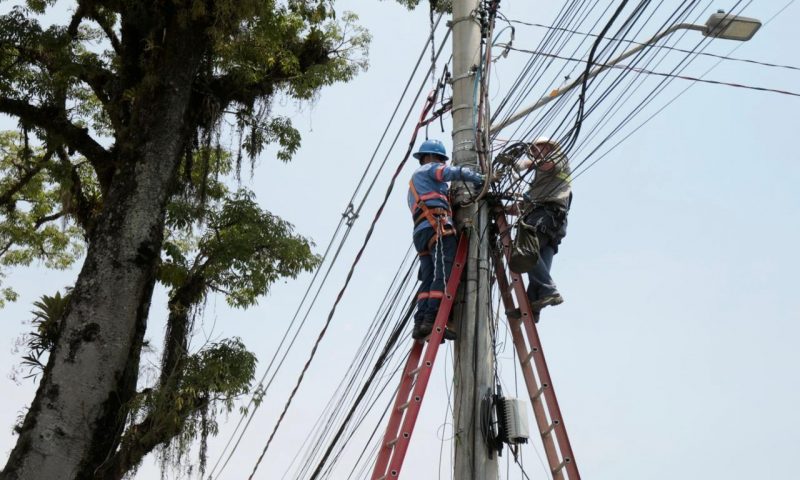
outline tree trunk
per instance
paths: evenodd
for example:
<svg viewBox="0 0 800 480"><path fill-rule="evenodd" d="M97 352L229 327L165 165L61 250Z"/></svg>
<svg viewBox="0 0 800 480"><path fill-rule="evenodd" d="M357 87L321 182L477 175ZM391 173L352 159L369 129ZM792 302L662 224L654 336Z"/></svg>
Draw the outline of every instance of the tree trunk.
<svg viewBox="0 0 800 480"><path fill-rule="evenodd" d="M102 212L95 227L85 262L75 285L57 345L51 354L40 385L0 480L93 479L117 447L126 420L127 404L135 392L140 354L162 241L165 205L189 131L186 120L192 81L200 65L203 39L190 25L168 29L154 68L161 76L159 83L148 92L140 90L131 105L131 124L116 139L117 166Z"/></svg>
<svg viewBox="0 0 800 480"><path fill-rule="evenodd" d="M187 283L172 293L168 303L169 313L165 345L158 388L150 394L158 398L148 415L138 424L129 426L121 440L120 446L115 453L106 460L98 470L96 477L106 480L122 480L126 474L139 465L143 458L160 445L167 445L173 438L181 433L187 418L198 410L206 407L208 402L202 402L196 405L185 405L178 411L175 407L175 398L183 373L183 365L187 352L189 338L190 322L189 314L192 307L201 301L203 284L202 276L191 276Z"/></svg>

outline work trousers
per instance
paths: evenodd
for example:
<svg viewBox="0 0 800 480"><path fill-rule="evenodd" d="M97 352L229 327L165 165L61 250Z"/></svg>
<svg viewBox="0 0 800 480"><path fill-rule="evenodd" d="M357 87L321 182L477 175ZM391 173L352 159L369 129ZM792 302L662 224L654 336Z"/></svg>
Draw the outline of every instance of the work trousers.
<svg viewBox="0 0 800 480"><path fill-rule="evenodd" d="M438 311L452 267L457 247L457 240L454 234L440 236L434 244L430 243L434 235L434 228L424 228L414 233L413 239L415 247L419 255L420 264L418 277L420 284L417 294L417 308L414 318L415 323L426 322L433 322Z"/></svg>
<svg viewBox="0 0 800 480"><path fill-rule="evenodd" d="M562 239L566 236L567 220L567 210L553 205L541 205L535 207L525 215L524 221L535 228L537 237L539 241L540 257L536 265L528 272L529 282L527 293L531 302L553 295L558 293L556 285L550 273L554 256L557 252Z"/></svg>

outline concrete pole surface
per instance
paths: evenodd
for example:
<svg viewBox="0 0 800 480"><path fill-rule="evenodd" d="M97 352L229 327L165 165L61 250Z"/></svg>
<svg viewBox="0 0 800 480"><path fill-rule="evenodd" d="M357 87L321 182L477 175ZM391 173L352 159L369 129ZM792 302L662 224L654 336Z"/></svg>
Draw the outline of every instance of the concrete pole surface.
<svg viewBox="0 0 800 480"><path fill-rule="evenodd" d="M465 277L461 284L461 303L454 310L458 338L455 344L454 399L455 450L454 467L454 478L461 480L498 480L498 467L496 455L489 456L488 447L481 429L481 404L487 392L492 389L494 362L491 341L489 301L490 276L489 263L488 215L486 207L473 204L456 210L455 215L458 226L470 228L470 245ZM480 0L453 0L453 33L453 163L478 170L478 159L476 150L475 117L477 99L475 95L476 68L480 61L480 25L476 14ZM455 197L459 200L470 197L460 194Z"/></svg>

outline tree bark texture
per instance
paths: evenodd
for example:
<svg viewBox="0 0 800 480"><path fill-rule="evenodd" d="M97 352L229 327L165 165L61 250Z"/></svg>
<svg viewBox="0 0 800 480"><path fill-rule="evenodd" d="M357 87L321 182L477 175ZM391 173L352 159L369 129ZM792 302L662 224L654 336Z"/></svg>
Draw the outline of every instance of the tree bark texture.
<svg viewBox="0 0 800 480"><path fill-rule="evenodd" d="M0 480L31 480L111 478L103 463L113 456L125 424L127 410L126 405L135 393L140 354L163 236L165 206L190 129L186 126L192 81L201 63L203 39L196 25L180 26L176 23L167 28L155 70L161 75L156 85L131 102L130 122L117 136L114 152L115 168L103 210L94 229L85 262L75 285L57 345L51 355L38 391L24 422L20 436L1 475Z"/></svg>
<svg viewBox="0 0 800 480"><path fill-rule="evenodd" d="M185 406L180 413L174 411L174 400L181 378L183 364L187 354L189 337L191 308L202 300L202 277L194 276L184 285L171 294L168 304L170 312L167 323L167 330L158 388L156 392L150 393L160 397L153 410L139 423L129 426L124 435L120 440L120 445L116 452L104 461L95 476L109 480L121 480L132 470L138 466L145 457L160 445L166 444L182 431L186 419L197 410L205 407L206 402ZM179 415L179 421L173 421L173 415Z"/></svg>

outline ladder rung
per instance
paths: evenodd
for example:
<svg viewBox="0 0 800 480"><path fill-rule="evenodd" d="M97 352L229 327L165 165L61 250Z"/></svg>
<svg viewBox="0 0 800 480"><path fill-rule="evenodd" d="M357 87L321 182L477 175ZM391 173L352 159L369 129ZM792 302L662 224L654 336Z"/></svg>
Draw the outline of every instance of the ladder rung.
<svg viewBox="0 0 800 480"><path fill-rule="evenodd" d="M386 443L385 446L389 448L393 447L396 444L402 439L408 439L411 435L407 432L403 432L401 435Z"/></svg>
<svg viewBox="0 0 800 480"><path fill-rule="evenodd" d="M537 350L535 349L529 352L525 357L523 361L521 362L523 367L524 367L530 364Z"/></svg>
<svg viewBox="0 0 800 480"><path fill-rule="evenodd" d="M397 407L397 411L401 411L407 409L411 402L410 401L405 403L404 403Z"/></svg>
<svg viewBox="0 0 800 480"><path fill-rule="evenodd" d="M552 472L554 475L558 473L566 467L566 465L569 461L570 460L566 459L560 463L556 468L552 470Z"/></svg>
<svg viewBox="0 0 800 480"><path fill-rule="evenodd" d="M418 374L422 368L422 366L419 367L410 371L407 375L410 377L412 377Z"/></svg>
<svg viewBox="0 0 800 480"><path fill-rule="evenodd" d="M540 387L532 398L532 400L536 400L537 399L543 395L545 390L548 386L548 384L547 383L543 383L541 387Z"/></svg>
<svg viewBox="0 0 800 480"><path fill-rule="evenodd" d="M543 437L551 433L556 427L559 423L559 422L560 421L556 420L544 431L540 433Z"/></svg>

